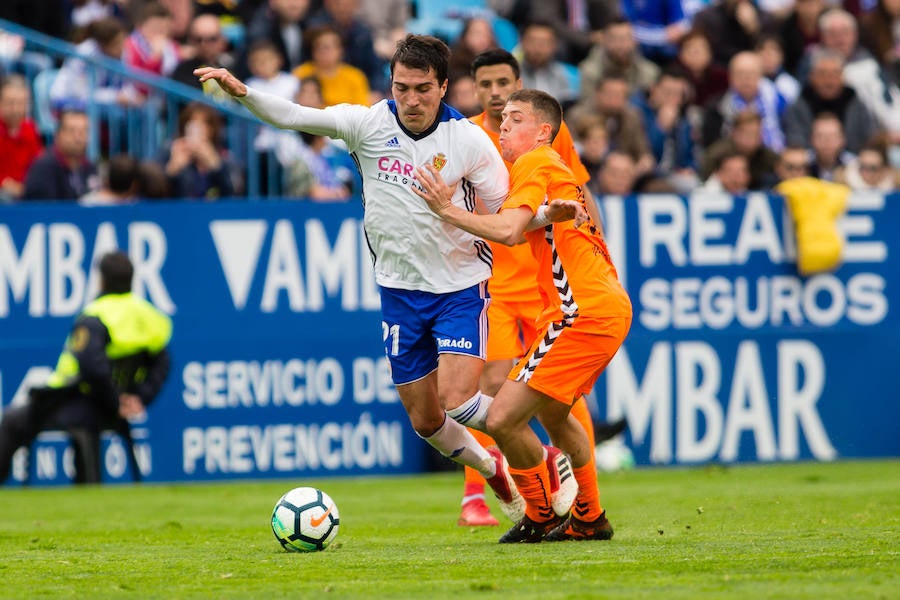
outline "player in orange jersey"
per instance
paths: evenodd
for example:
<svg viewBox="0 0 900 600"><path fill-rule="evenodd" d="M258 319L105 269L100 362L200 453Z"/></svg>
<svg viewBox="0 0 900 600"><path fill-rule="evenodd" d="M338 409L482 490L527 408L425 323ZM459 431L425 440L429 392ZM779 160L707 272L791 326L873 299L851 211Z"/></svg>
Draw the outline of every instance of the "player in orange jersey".
<svg viewBox="0 0 900 600"><path fill-rule="evenodd" d="M550 95L537 90L518 90L509 96L500 129L500 146L504 159L513 163L510 178L510 193L499 214L479 215L451 203L453 191L431 165L416 169L422 189L416 191L443 220L472 234L511 246L525 239L538 263L537 281L544 307L538 319L539 337L511 372L487 410L485 429L494 437L509 463L509 471L526 502L525 516L500 538L501 543L599 539L611 539L613 530L600 503L593 449L583 426L570 413L574 402L593 388L594 383L620 347L630 327L632 315L631 301L620 283L599 227L583 212L583 218L563 223L547 223L544 228L525 232L533 217L541 218L546 212L548 200L564 199L584 201L582 190L570 168L550 145L562 123L562 112L558 102ZM550 477L541 442L528 423L537 416L555 444L569 454L579 489L571 514L566 518L554 513L549 492Z"/></svg>
<svg viewBox="0 0 900 600"><path fill-rule="evenodd" d="M490 242L493 258L492 276L488 283L491 300L488 310L488 332L487 357L480 384L482 392L490 396L495 395L514 365L535 340L537 333L535 320L544 306L535 284L537 265L527 245L508 246ZM500 152L499 137L502 111L510 94L522 87L519 63L513 55L503 49L492 49L479 54L472 63L471 69L482 113L470 119L483 128ZM474 469L466 467L462 506L458 524L462 526L489 526L498 524L485 502L485 479ZM570 132L564 122L551 145L571 168L579 185L585 186L590 176L579 158ZM593 449L595 441L591 414L585 399L581 398L573 406L572 413L583 425ZM595 203L585 188L587 209L595 223L600 223ZM496 442L487 435L472 428L472 433L483 446L489 447ZM607 426L614 435L624 429L624 419ZM512 163L506 162L507 169L512 169Z"/></svg>

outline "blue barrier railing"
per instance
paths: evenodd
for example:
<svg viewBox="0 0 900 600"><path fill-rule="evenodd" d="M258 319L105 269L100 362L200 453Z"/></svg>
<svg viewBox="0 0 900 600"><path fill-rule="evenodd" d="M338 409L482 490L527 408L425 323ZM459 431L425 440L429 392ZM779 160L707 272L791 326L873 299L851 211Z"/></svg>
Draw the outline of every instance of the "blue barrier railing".
<svg viewBox="0 0 900 600"><path fill-rule="evenodd" d="M224 119L224 143L231 156L245 171L245 188L242 194L250 198L279 196L282 188L281 177L274 160L261 161L253 144L261 125L242 105L228 100L220 100L174 80L127 68L124 64L111 58L79 54L74 45L0 18L0 32L21 36L25 43L21 53L0 60L0 75L4 70L18 72L25 76L32 88L35 121L48 142L52 138L55 125L54 110L49 95L58 66L68 58L81 60L86 68L91 87L104 76L114 75L131 84L147 90L147 98L141 105L125 107L100 103L90 93L83 106L90 119L91 127L88 149L89 159L96 161L104 154L109 156L120 153L126 153L138 159L160 160L168 142L176 136L179 111L189 102L198 102L214 107Z"/></svg>

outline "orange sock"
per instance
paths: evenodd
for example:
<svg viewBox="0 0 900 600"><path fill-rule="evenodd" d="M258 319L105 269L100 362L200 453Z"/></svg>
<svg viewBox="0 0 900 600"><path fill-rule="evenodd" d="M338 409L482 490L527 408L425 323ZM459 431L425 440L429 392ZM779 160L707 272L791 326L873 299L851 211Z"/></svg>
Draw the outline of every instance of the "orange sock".
<svg viewBox="0 0 900 600"><path fill-rule="evenodd" d="M542 460L537 466L522 470L509 467L509 472L526 503L526 514L532 521L539 522L547 521L554 516L553 510L550 504L551 500L549 474L545 461Z"/></svg>
<svg viewBox="0 0 900 600"><path fill-rule="evenodd" d="M467 497L485 494L485 479L478 471L466 465L464 471L464 502ZM469 431L484 448L497 445L495 441L485 433L469 428Z"/></svg>
<svg viewBox="0 0 900 600"><path fill-rule="evenodd" d="M593 421L587 402L584 396L580 396L574 403L570 412L582 425L588 437L592 451L596 444L595 439Z"/></svg>
<svg viewBox="0 0 900 600"><path fill-rule="evenodd" d="M573 472L579 488L572 510L575 517L583 521L592 521L598 518L603 511L600 502L596 467L593 457L587 464L573 469Z"/></svg>

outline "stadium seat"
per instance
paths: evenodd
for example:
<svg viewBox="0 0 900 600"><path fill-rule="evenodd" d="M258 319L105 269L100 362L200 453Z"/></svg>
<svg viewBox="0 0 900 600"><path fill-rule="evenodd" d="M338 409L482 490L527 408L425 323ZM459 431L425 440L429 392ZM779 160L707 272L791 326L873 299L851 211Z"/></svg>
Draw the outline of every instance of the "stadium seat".
<svg viewBox="0 0 900 600"><path fill-rule="evenodd" d="M577 66L569 63L561 62L562 66L564 67L567 78L568 78L569 86L572 91L573 95L577 97L580 92L581 83L579 71Z"/></svg>
<svg viewBox="0 0 900 600"><path fill-rule="evenodd" d="M512 53L519 43L519 33L515 25L508 20L501 17L494 17L492 20L494 34L500 47Z"/></svg>
<svg viewBox="0 0 900 600"><path fill-rule="evenodd" d="M464 18L479 13L489 12L486 0L455 0L451 3L446 0L413 0L414 16L419 19L428 19L437 20L444 19L448 17L455 18Z"/></svg>
<svg viewBox="0 0 900 600"><path fill-rule="evenodd" d="M34 78L32 82L32 88L34 108L34 117L39 133L46 139L51 139L56 129L57 119L53 111L50 96L50 90L59 71L58 69L48 69L39 72Z"/></svg>

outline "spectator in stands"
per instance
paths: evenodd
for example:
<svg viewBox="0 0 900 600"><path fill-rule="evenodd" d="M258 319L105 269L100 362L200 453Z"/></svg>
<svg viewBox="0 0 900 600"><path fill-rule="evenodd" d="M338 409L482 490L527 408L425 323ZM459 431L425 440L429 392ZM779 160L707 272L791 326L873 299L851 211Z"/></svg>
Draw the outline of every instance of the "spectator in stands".
<svg viewBox="0 0 900 600"><path fill-rule="evenodd" d="M854 155L846 150L846 139L840 119L832 113L820 113L813 121L810 143L812 154L810 174L822 180L833 181L838 169L845 166L853 160Z"/></svg>
<svg viewBox="0 0 900 600"><path fill-rule="evenodd" d="M373 39L373 46L377 55L384 61L390 60L396 48L396 43L406 35L406 23L411 17L410 0L361 0L359 17L372 29Z"/></svg>
<svg viewBox="0 0 900 600"><path fill-rule="evenodd" d="M96 166L87 158L87 151L89 131L89 119L85 112L67 109L60 113L53 145L45 150L32 164L27 173L23 200L53 200L74 201L97 187L98 183Z"/></svg>
<svg viewBox="0 0 900 600"><path fill-rule="evenodd" d="M607 74L624 77L634 91L648 91L656 80L660 71L658 66L641 55L637 48L632 24L622 17L611 20L604 28L600 42L592 46L586 58L578 64L580 87L580 100L590 102L598 82Z"/></svg>
<svg viewBox="0 0 900 600"><path fill-rule="evenodd" d="M893 143L900 143L900 87L895 83L891 83L878 61L864 48L859 46L857 24L852 14L840 9L830 9L823 14L819 21L821 46L838 52L846 59L843 73L846 84L853 88L857 95L873 116L880 127L887 130Z"/></svg>
<svg viewBox="0 0 900 600"><path fill-rule="evenodd" d="M589 114L597 114L602 118L609 138L610 148L623 151L631 155L637 166L639 176L652 172L655 164L640 115L636 108L629 103L631 92L629 84L625 79L614 76L606 76L600 82L595 93L594 103L591 107L580 103L571 110L567 120L575 122Z"/></svg>
<svg viewBox="0 0 900 600"><path fill-rule="evenodd" d="M731 151L719 155L716 159L714 171L706 180L700 190L705 192L726 193L733 195L743 195L749 190L750 175L749 164L746 156L738 151Z"/></svg>
<svg viewBox="0 0 900 600"><path fill-rule="evenodd" d="M874 9L861 16L859 21L861 42L878 61L892 83L896 85L900 83L900 2L896 0L878 0Z"/></svg>
<svg viewBox="0 0 900 600"><path fill-rule="evenodd" d="M790 179L800 177L809 176L810 164L809 150L803 145L792 145L789 143L781 152L775 168L775 173L778 183Z"/></svg>
<svg viewBox="0 0 900 600"><path fill-rule="evenodd" d="M97 68L88 62L91 58L103 58L121 61L127 31L118 19L111 17L95 21L86 28L87 39L76 46L76 56L67 58L60 69L50 89L50 99L54 109L59 110L65 107L85 109L89 100L106 107L113 106L127 106L137 104L142 100L133 85L128 85L121 75L104 68Z"/></svg>
<svg viewBox="0 0 900 600"><path fill-rule="evenodd" d="M301 83L297 76L282 70L282 58L274 43L267 39L259 39L251 44L247 52L249 70L251 75L246 81L255 88L288 100L293 100L300 88ZM275 167L269 152L275 150L279 143L279 138L287 134L278 129L262 123L259 127L259 132L254 141L254 149L256 156L250 156L249 160L258 160L259 173L267 174L261 180L261 193L268 194L270 190L270 177L274 181L280 180L282 176L279 169ZM308 30L307 37L311 37L315 34Z"/></svg>
<svg viewBox="0 0 900 600"><path fill-rule="evenodd" d="M362 71L368 80L369 87L381 97L387 94L390 87L385 62L375 53L372 29L358 16L359 8L359 0L322 0L322 7L310 20L310 25L330 25L340 33L344 51L344 61Z"/></svg>
<svg viewBox="0 0 900 600"><path fill-rule="evenodd" d="M756 47L759 35L766 31L773 31L776 23L772 17L758 9L752 0L714 0L714 2L694 15L693 26L704 32L710 41L714 62L723 66L729 65L733 57L740 52L750 51Z"/></svg>
<svg viewBox="0 0 900 600"><path fill-rule="evenodd" d="M275 44L267 39L260 39L251 44L247 52L248 66L251 75L246 82L253 87L289 100L293 99L300 87L300 81L296 76L284 70L281 56Z"/></svg>
<svg viewBox="0 0 900 600"><path fill-rule="evenodd" d="M835 175L835 181L846 184L854 190L873 190L887 193L900 188L900 171L892 168L888 162L885 139L875 139L861 148L858 155L845 166L838 169Z"/></svg>
<svg viewBox="0 0 900 600"><path fill-rule="evenodd" d="M222 123L219 113L212 107L199 103L189 103L179 114L178 137L173 139L167 153L162 162L169 180L169 186L172 197L180 198L215 200L236 195L238 191L236 183L237 172L226 151L221 145Z"/></svg>
<svg viewBox="0 0 900 600"><path fill-rule="evenodd" d="M457 78L448 84L446 98L447 103L454 107L467 117L472 117L481 113L482 109L477 97L475 79L470 75L465 75Z"/></svg>
<svg viewBox="0 0 900 600"><path fill-rule="evenodd" d="M159 2L151 1L138 7L136 11L135 28L125 41L122 57L123 62L130 68L160 76L170 76L181 59L179 46L172 37L173 21L170 11ZM145 95L149 90L142 84L138 86L138 91Z"/></svg>
<svg viewBox="0 0 900 600"><path fill-rule="evenodd" d="M701 166L700 177L705 180L714 172L722 155L738 152L747 157L750 175L749 188L754 189L767 189L776 183L774 175L774 168L778 161L778 154L764 145L762 134L762 120L759 114L753 109L746 109L736 115L728 137L718 141L707 148L704 154Z"/></svg>
<svg viewBox="0 0 900 600"><path fill-rule="evenodd" d="M685 10L685 0L658 0L654 2L648 2L644 0L621 0L620 7L625 16L634 26L635 38L639 44L641 55L659 64L665 64L675 56L678 42L690 28L691 20Z"/></svg>
<svg viewBox="0 0 900 600"><path fill-rule="evenodd" d="M598 115L587 115L574 123L573 129L575 145L578 151L579 157L587 170L592 175L592 179L588 182L588 187L595 196L600 193L597 184L596 176L609 150L609 141L603 119Z"/></svg>
<svg viewBox="0 0 900 600"><path fill-rule="evenodd" d="M753 108L762 118L763 143L777 153L784 147L784 133L781 127L781 116L786 106L786 102L771 82L763 77L761 57L753 52L740 52L731 59L729 66L729 90L704 111L702 140L705 147L728 134L736 114L748 108Z"/></svg>
<svg viewBox="0 0 900 600"><path fill-rule="evenodd" d="M611 150L605 157L597 174L597 190L600 195L613 195L626 196L635 192L635 185L639 177L637 165L631 155L625 152L617 150Z"/></svg>
<svg viewBox="0 0 900 600"><path fill-rule="evenodd" d="M672 68L683 72L691 85L692 93L688 102L690 106L700 108L707 106L712 100L719 97L728 90L728 73L726 68L712 61L712 51L709 40L705 33L697 29L693 29L682 38L678 48L678 53Z"/></svg>
<svg viewBox="0 0 900 600"><path fill-rule="evenodd" d="M343 41L339 32L331 24L308 28L306 35L310 50L309 55L312 59L293 70L293 74L297 80L314 77L320 82L325 106L332 106L343 103L356 104L368 106L377 98L372 96L366 74L360 69L344 61Z"/></svg>
<svg viewBox="0 0 900 600"><path fill-rule="evenodd" d="M620 14L617 0L584 0L574 2L570 0L531 0L527 9L527 22L535 21L551 24L563 46L560 52L559 59L570 64L577 64L585 59L592 45L600 41L604 29L609 22Z"/></svg>
<svg viewBox="0 0 900 600"><path fill-rule="evenodd" d="M655 162L655 176L669 181L679 192L686 193L698 184L693 131L686 113L686 103L689 92L689 84L684 75L676 71L664 71L649 92L638 99L636 103L641 113L646 133Z"/></svg>
<svg viewBox="0 0 900 600"><path fill-rule="evenodd" d="M807 81L802 90L800 97L786 109L784 116L785 132L788 142L799 145L808 144L811 137L813 119L818 115L826 112L835 114L842 123L843 129L847 134L847 149L855 153L873 136L877 129L877 124L851 87L845 85L843 76L844 62L842 55L832 50L817 48L810 55L810 69Z"/></svg>
<svg viewBox="0 0 900 600"><path fill-rule="evenodd" d="M26 79L19 74L11 74L0 82L0 158L0 204L16 201L22 197L25 188L24 184L27 171L43 149L43 143L34 122L29 116L29 109L31 102L30 90Z"/></svg>
<svg viewBox="0 0 900 600"><path fill-rule="evenodd" d="M268 2L260 5L253 15L246 29L246 47L261 39L268 39L274 43L282 56L284 69L290 71L300 65L306 58L303 53L304 47L304 30L307 26L310 0L268 0ZM242 69L246 71L246 54L240 62Z"/></svg>
<svg viewBox="0 0 900 600"><path fill-rule="evenodd" d="M135 178L136 189L135 194L137 200L154 200L167 199L172 197L169 186L169 180L162 165L153 160L143 160L138 162L136 169Z"/></svg>
<svg viewBox="0 0 900 600"><path fill-rule="evenodd" d="M361 188L361 180L353 160L341 142L326 137L285 129L280 137L276 155L285 173L285 196L301 199L308 199L319 202L346 201L354 191L359 192ZM297 95L296 102L301 105L315 108L324 108L324 103L320 87L316 78L307 78L302 81L300 90Z"/></svg>
<svg viewBox="0 0 900 600"><path fill-rule="evenodd" d="M172 79L201 91L202 86L193 74L193 70L202 66L233 68L234 64L234 58L228 50L228 42L223 33L219 18L211 14L205 13L196 16L192 21L189 28L188 42L193 52L193 56L184 59L176 67L171 75ZM215 86L207 86L211 89L219 89Z"/></svg>
<svg viewBox="0 0 900 600"><path fill-rule="evenodd" d="M538 22L532 22L523 29L520 44L522 52L522 59L520 63L522 84L524 88L537 89L552 94L561 104L564 108L577 98L578 90L572 88L565 66L555 59L558 49L558 42L555 31L550 25Z"/></svg>
<svg viewBox="0 0 900 600"><path fill-rule="evenodd" d="M99 189L86 194L79 199L79 203L86 206L111 205L127 204L135 201L137 170L137 161L128 154L120 154L110 158L104 167L103 183Z"/></svg>
<svg viewBox="0 0 900 600"><path fill-rule="evenodd" d="M807 50L813 46L819 43L819 35L818 20L826 5L826 0L795 0L792 9L778 27L778 35L782 42L784 51L784 66L786 71L797 78L800 64Z"/></svg>
<svg viewBox="0 0 900 600"><path fill-rule="evenodd" d="M486 17L473 17L464 20L461 32L458 37L451 45L451 55L448 67L448 78L451 82L460 77L470 74L470 66L476 56L489 49L497 48L498 44L491 24Z"/></svg>
<svg viewBox="0 0 900 600"><path fill-rule="evenodd" d="M775 88L788 105L796 100L800 92L801 86L797 79L785 70L783 64L784 57L782 43L779 37L773 34L765 34L760 36L760 40L757 46L756 51L760 57L764 77L774 84Z"/></svg>

